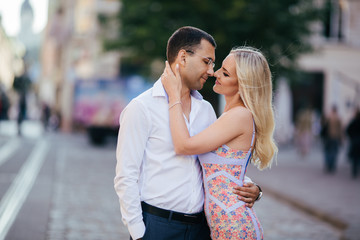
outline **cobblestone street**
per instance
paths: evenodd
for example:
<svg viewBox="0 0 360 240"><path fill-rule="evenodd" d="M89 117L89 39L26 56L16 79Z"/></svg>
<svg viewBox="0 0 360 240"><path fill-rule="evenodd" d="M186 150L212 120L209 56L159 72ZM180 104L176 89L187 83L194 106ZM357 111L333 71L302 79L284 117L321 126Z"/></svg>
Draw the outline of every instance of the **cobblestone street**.
<svg viewBox="0 0 360 240"><path fill-rule="evenodd" d="M29 154L38 146L38 142L45 140L49 145L42 169L24 205L18 215L6 239L46 240L129 240L129 235L127 229L121 221L118 199L113 187L116 159L115 154L116 138L110 138L105 146L97 146L91 145L86 135L80 134L64 134L48 133L36 139L32 138L0 137L0 164L0 190L2 194L7 191L8 186L15 178L17 170ZM350 169L344 148L339 157L337 172L332 175L323 173L323 158L320 144L315 144L310 154L304 158L300 157L293 146L280 147L278 165L274 164L270 170L259 171L252 166L248 170L247 175L264 189L264 197L253 206L263 227L265 239L270 240L289 239L297 240L310 239L319 240L346 239L351 240L360 239L360 234L358 228L360 221L360 210L356 207L360 199L360 178L350 179Z"/></svg>
<svg viewBox="0 0 360 240"><path fill-rule="evenodd" d="M52 209L50 213L50 221L48 229L48 239L66 239L70 240L81 239L130 239L127 230L122 223L117 198L113 188L113 182L115 162L115 138L104 147L92 147L82 135L54 136L56 143L56 164L57 174L52 202ZM336 239L341 239L342 232L333 226L293 206L285 201L276 198L265 191L265 197L255 205L255 209L264 229L266 239ZM255 173L256 169L250 169L248 175L262 185L261 179ZM276 169L272 176L282 178ZM271 175L276 166L271 170L265 173ZM279 167L282 164L280 156ZM268 182L265 186L274 184ZM299 186L293 186L295 190ZM310 166L314 166L313 162Z"/></svg>
<svg viewBox="0 0 360 240"><path fill-rule="evenodd" d="M327 174L324 172L323 153L320 143L315 143L312 148L311 152L305 157L298 155L294 147L290 146L280 148L278 163L273 166L270 170L259 171L251 167L247 173L252 179L263 187L265 194L273 196L277 203L281 203L285 206L296 206L297 211L301 211L305 214L327 225L335 233L340 233L340 235L333 234L339 236L343 239L360 239L360 232L358 228L360 221L360 210L357 206L360 200L360 178L352 179L350 175L350 166L346 154L346 146L343 146L338 157L337 170L335 174ZM305 232L317 234L317 237L305 238L290 238L293 239L331 239L325 237L332 231L320 228L318 224L311 224L302 229ZM284 212L283 216L275 217L273 220L282 224L291 222L293 219ZM285 232L291 232L293 228L299 228L302 222L296 221L292 228L288 228ZM264 214L264 218L270 217L271 213L259 210L260 214ZM276 224L273 222L269 230L273 229ZM277 240L283 235L279 231ZM277 214L285 209L278 208ZM285 221L276 221L281 219Z"/></svg>
<svg viewBox="0 0 360 240"><path fill-rule="evenodd" d="M113 184L115 161L115 144L110 144L105 147L94 147L87 143L87 139L82 136L64 136L57 141L56 162L57 176L55 183L54 194L52 200L53 207L50 213L50 221L48 229L48 239L53 240L100 239L116 240L121 239L129 239L127 231L121 221L119 206L116 194L113 188Z"/></svg>
<svg viewBox="0 0 360 240"><path fill-rule="evenodd" d="M281 201L276 200L273 196L268 196L261 199L261 202L256 203L255 208L258 217L262 224L264 232L264 239L279 240L295 239L299 240L302 239L331 240L340 239L341 232L333 227L313 217L312 217L296 208Z"/></svg>

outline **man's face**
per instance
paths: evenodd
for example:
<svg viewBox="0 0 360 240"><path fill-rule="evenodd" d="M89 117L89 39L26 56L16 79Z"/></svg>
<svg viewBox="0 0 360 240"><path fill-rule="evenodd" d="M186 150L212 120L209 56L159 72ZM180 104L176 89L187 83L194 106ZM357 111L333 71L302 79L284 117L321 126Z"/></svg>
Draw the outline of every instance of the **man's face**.
<svg viewBox="0 0 360 240"><path fill-rule="evenodd" d="M215 48L207 41L203 39L198 47L191 52L186 52L186 64L182 70L181 75L183 79L183 84L187 87L192 90L198 90L202 89L204 84L209 76L213 76L214 72L213 67L214 66L210 63L215 61Z"/></svg>

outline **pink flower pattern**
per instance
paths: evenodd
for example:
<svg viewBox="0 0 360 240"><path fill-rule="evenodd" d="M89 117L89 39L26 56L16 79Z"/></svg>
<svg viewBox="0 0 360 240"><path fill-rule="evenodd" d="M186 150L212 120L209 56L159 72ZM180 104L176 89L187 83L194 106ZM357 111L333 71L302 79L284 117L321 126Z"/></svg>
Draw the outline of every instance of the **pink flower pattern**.
<svg viewBox="0 0 360 240"><path fill-rule="evenodd" d="M211 199L209 195L215 198L228 208L239 202L236 195L232 191L233 187L237 185L234 181L222 174L217 174L220 171L224 171L237 179L244 181L241 178L241 170L246 171L242 165L229 164L225 164L226 160L223 164L220 162L216 164L212 163L202 163L204 174L204 181L207 186L205 195L207 199L205 208L207 209L206 213L210 229L211 229L211 236L213 240L218 239L224 240L231 239L245 239L249 240L256 239L263 239L263 231L254 211L252 208L247 208L244 204L232 211L228 212ZM221 147L212 153L214 153L226 159L230 158L235 159L244 159L247 155L247 151L234 150L226 147ZM260 231L261 236L257 236L256 231L257 227ZM252 214L254 216L255 222L251 216ZM212 174L216 174L215 176L211 177Z"/></svg>
<svg viewBox="0 0 360 240"><path fill-rule="evenodd" d="M218 155L222 157L228 158L243 159L245 158L248 152L249 151L244 151L228 148L224 147L226 146L221 146L217 150L213 151Z"/></svg>

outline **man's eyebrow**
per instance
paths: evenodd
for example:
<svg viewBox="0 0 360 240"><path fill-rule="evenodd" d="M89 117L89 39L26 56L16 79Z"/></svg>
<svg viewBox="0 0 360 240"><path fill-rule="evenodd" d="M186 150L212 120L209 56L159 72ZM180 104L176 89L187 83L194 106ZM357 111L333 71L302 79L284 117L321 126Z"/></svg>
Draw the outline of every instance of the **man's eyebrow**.
<svg viewBox="0 0 360 240"><path fill-rule="evenodd" d="M210 57L203 56L203 58L209 60L210 62L210 59L213 63L215 61Z"/></svg>

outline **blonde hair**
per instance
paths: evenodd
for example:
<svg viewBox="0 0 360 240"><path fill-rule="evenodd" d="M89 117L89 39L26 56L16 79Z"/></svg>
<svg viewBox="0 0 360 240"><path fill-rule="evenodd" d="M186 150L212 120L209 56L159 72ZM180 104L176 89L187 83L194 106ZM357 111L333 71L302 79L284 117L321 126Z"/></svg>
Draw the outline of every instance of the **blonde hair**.
<svg viewBox="0 0 360 240"><path fill-rule="evenodd" d="M254 119L256 131L256 137L252 157L252 161L260 170L271 166L273 160L276 156L278 149L273 138L273 136L275 125L272 103L272 81L270 69L267 60L259 50L249 47L239 47L231 50L230 54L234 54L236 65L236 71L238 79L240 96L246 108L250 110Z"/></svg>

